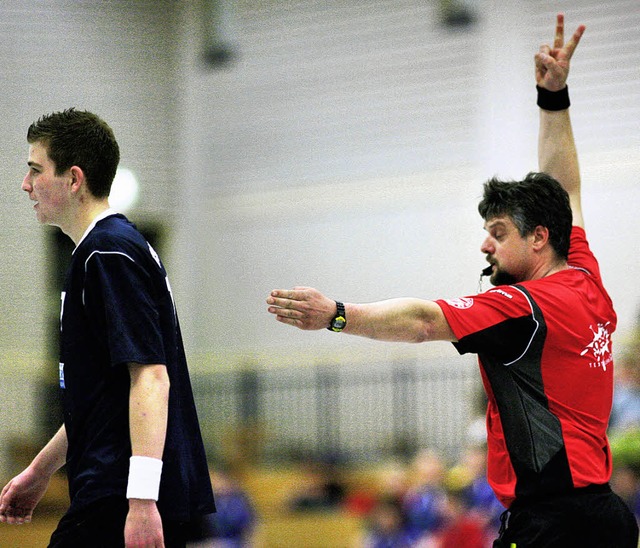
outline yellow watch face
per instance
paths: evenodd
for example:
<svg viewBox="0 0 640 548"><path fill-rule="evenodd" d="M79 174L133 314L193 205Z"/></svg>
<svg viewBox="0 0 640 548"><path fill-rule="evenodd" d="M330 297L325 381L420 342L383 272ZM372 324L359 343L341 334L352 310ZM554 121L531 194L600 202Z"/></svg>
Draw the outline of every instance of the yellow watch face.
<svg viewBox="0 0 640 548"><path fill-rule="evenodd" d="M347 319L342 316L336 316L332 321L331 325L331 329L334 331L342 331L346 325L346 320Z"/></svg>

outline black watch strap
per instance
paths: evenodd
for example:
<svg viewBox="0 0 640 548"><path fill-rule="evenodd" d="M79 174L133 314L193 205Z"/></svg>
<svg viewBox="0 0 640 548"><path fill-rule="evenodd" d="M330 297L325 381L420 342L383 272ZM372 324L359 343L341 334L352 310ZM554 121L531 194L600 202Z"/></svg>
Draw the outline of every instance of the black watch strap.
<svg viewBox="0 0 640 548"><path fill-rule="evenodd" d="M336 301L336 305L337 309L336 316L331 320L330 324L327 329L331 331L337 332L341 332L345 327L347 322L346 317L345 307L342 302Z"/></svg>

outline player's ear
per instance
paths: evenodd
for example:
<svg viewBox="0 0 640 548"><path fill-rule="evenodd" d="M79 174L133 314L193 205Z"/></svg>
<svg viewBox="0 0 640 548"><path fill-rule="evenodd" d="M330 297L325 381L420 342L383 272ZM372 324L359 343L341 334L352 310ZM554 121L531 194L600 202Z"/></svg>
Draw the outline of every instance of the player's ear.
<svg viewBox="0 0 640 548"><path fill-rule="evenodd" d="M82 186L86 184L86 178L83 170L78 166L73 165L69 170L70 175L71 179L71 188L72 192L78 192Z"/></svg>

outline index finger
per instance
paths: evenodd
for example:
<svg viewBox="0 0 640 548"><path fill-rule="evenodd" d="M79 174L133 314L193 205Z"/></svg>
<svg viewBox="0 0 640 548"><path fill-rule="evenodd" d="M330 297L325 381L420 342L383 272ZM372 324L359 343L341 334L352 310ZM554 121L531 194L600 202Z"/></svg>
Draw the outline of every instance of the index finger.
<svg viewBox="0 0 640 548"><path fill-rule="evenodd" d="M286 289L276 289L271 291L270 297L278 299L285 299L295 301L304 300L304 290L295 288L297 289L284 290Z"/></svg>
<svg viewBox="0 0 640 548"><path fill-rule="evenodd" d="M578 44L586 28L585 25L580 25L565 46L566 56L570 59Z"/></svg>

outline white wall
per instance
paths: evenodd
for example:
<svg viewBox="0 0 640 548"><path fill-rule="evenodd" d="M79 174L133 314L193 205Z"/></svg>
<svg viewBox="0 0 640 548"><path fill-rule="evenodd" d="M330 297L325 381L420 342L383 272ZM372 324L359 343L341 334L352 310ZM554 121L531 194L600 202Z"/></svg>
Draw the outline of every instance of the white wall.
<svg viewBox="0 0 640 548"><path fill-rule="evenodd" d="M38 226L30 202L20 187L26 168L28 149L26 134L29 124L43 114L73 106L94 111L105 118L113 128L121 146L122 165L135 171L140 181L142 199L134 218L171 221L173 205L176 200L176 107L179 91L175 80L176 4L170 0L148 0L103 2L0 0L0 71L3 98L0 102L0 193L0 371L2 404L0 408L0 479L7 473L7 448L9 438L25 435L37 441L37 420L44 412L37 383L44 379L55 379L57 367L56 353L48 348L51 314L58 315L59 296L49 292L50 259L45 228Z"/></svg>
<svg viewBox="0 0 640 548"><path fill-rule="evenodd" d="M531 58L539 43L552 39L555 10L565 10L570 31L581 21L589 27L575 57L571 80L572 110L584 177L584 198L589 233L619 313L621 335L631 330L639 303L637 245L638 174L640 165L640 13L636 0L478 1L479 23L466 31L449 31L439 24L436 3L413 0L298 0L236 1L235 18L239 57L235 63L217 71L202 64L202 19L199 2L145 0L104 2L0 0L0 51L3 82L0 217L0 372L3 388L0 410L0 448L11 435L36 432L38 397L33 381L49 376L56 363L46 347L48 310L57 306L56 295L47 295L47 263L44 230L36 224L28 201L19 188L26 160L25 128L40 114L74 105L96 111L111 123L121 144L123 164L139 173L142 199L132 218L165 222L172 231L165 257L176 293L189 353L196 371L233 364L241 357L280 364L330 355L352 362L370 353L435 352L456 356L448 345L422 350L294 331L276 323L265 311L264 298L273 287L310 283L344 300L369 300L397 295L452 296L475 292L483 259L478 250L483 231L475 209L483 181L490 176L519 177L535 167L536 115ZM6 457L0 450L0 477L6 472Z"/></svg>
<svg viewBox="0 0 640 548"><path fill-rule="evenodd" d="M222 365L237 354L278 363L291 353L343 354L345 346L363 352L379 352L379 345L320 334L301 333L281 326L265 313L264 299L271 288L311 284L340 299L358 301L408 294L431 298L474 293L483 259L478 249L483 236L476 208L483 181L493 175L516 179L537 168L537 121L532 56L541 43L553 40L556 10L565 10L568 36L582 22L589 27L574 57L571 79L572 113L584 177L584 202L588 232L619 314L619 333L628 333L634 324L640 298L634 279L639 267L633 250L637 247L638 168L640 164L640 69L640 11L634 1L528 2L516 0L478 2L479 22L467 31L453 31L440 25L436 2L362 0L351 2L292 2L238 3L236 13L239 60L227 69L207 71L193 61L197 40L183 42L183 77L192 93L184 113L188 128L184 135L190 175L182 205L191 212L193 221L177 233L181 253L180 302L190 310L185 323L188 343L206 367ZM185 10L185 26L196 20L196 11Z"/></svg>

